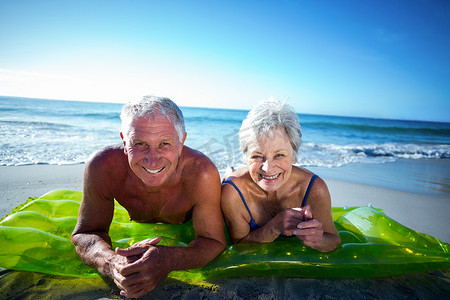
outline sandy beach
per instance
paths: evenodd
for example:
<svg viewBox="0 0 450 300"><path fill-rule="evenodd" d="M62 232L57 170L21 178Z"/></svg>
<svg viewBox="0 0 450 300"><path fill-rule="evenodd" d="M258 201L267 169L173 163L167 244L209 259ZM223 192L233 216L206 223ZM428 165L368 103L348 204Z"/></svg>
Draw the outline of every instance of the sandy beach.
<svg viewBox="0 0 450 300"><path fill-rule="evenodd" d="M144 298L151 299L195 299L204 297L212 299L254 299L258 298L279 299L396 299L404 298L435 299L450 296L450 271L436 271L404 275L386 278L366 279L312 279L290 278L248 278L211 280L207 286L195 286L167 279L163 284ZM450 242L450 238L448 213L450 209L450 198L443 193L435 195L409 192L347 181L334 179L326 175L321 175L328 184L334 206L365 206L370 204L377 208L382 208L389 217L414 230L434 236L444 242ZM0 167L0 216L4 216L29 197L39 196L53 189L64 189L81 190L84 165L34 165L28 166ZM59 298L72 297L80 299L120 298L114 284L107 279L101 278L88 280L34 273L4 270L0 272L1 293L5 299L30 299L37 294L45 298Z"/></svg>
<svg viewBox="0 0 450 300"><path fill-rule="evenodd" d="M2 217L11 212L14 207L23 202L29 197L37 197L42 195L51 190L58 189L82 190L82 181L84 169L84 164L77 164L75 165L38 165L16 166L4 166L0 167L0 215Z"/></svg>
<svg viewBox="0 0 450 300"><path fill-rule="evenodd" d="M332 198L332 205L337 207L352 206L366 206L370 204L376 208L382 208L389 217L414 230L434 236L444 242L450 242L450 237L448 212L450 212L450 195L441 194L429 195L385 188L377 186L332 179L336 177L332 175L321 175L321 171L314 170L327 182ZM60 189L82 190L82 179L84 168L83 164L75 165L51 165L7 166L0 167L0 213L2 217L11 212L14 207L23 202L29 197L35 197L40 196L51 190ZM389 168L396 168L394 162ZM387 166L379 166L384 169ZM338 173L341 169L335 169ZM341 177L346 178L345 174Z"/></svg>

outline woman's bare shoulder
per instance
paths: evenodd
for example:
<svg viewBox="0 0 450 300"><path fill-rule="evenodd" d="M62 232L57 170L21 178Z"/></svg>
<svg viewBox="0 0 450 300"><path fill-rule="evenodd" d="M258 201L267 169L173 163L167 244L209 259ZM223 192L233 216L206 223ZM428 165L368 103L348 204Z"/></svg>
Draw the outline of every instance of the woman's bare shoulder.
<svg viewBox="0 0 450 300"><path fill-rule="evenodd" d="M240 183L247 181L249 178L249 172L247 167L243 167L236 170L232 169L234 170L225 174L224 180L228 180L234 182L232 183L242 182Z"/></svg>

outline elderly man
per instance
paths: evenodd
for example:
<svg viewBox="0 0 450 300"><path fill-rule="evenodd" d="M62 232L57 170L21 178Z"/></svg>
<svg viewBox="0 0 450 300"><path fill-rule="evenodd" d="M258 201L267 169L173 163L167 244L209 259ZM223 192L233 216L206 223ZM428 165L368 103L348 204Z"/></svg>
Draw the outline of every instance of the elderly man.
<svg viewBox="0 0 450 300"><path fill-rule="evenodd" d="M186 135L183 116L177 105L167 98L145 97L140 101L127 103L123 108L121 115L122 122L121 137L124 145L109 146L95 153L87 163L84 176L83 198L80 208L78 222L72 235L72 241L80 258L88 265L93 267L103 274L112 278L121 291L121 295L128 297L139 297L149 292L165 279L169 272L202 267L223 251L226 244L220 204L220 177L214 164L203 154L184 145ZM108 232L114 213L114 198L128 211L131 220L138 222L181 224L192 218L196 237L187 247L171 247L158 245L160 237L139 242L126 249L112 249L111 242Z"/></svg>

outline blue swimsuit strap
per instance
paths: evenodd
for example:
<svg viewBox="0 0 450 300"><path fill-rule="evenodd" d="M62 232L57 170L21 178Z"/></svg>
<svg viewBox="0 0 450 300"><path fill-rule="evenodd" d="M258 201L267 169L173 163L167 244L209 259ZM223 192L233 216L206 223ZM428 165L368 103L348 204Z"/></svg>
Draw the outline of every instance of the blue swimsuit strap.
<svg viewBox="0 0 450 300"><path fill-rule="evenodd" d="M232 185L236 190L239 194L245 206L249 213L250 213L249 209L241 192L237 187L232 181L231 181L226 180L222 182L224 183L228 183Z"/></svg>
<svg viewBox="0 0 450 300"><path fill-rule="evenodd" d="M227 180L224 180L222 184L228 183L232 185L236 190L239 194L248 212L251 219L249 224L251 229L252 230L256 229L260 227L254 220L251 213L249 208L241 192L237 186L231 181ZM303 199L301 207L305 207L310 191L315 180L318 176L319 175L314 174L310 180L307 190ZM284 236L283 234L280 235Z"/></svg>
<svg viewBox="0 0 450 300"><path fill-rule="evenodd" d="M319 175L314 174L311 179L307 188L307 190L305 194L304 199L303 199L301 207L304 207L306 205L306 201L307 201L310 191L315 180L318 176Z"/></svg>
<svg viewBox="0 0 450 300"><path fill-rule="evenodd" d="M251 230L252 230L256 228L256 226L259 227L254 220L249 209L243 196L241 192L237 186L231 181L227 180L226 180L221 184L227 183L231 184L236 190L239 194L251 218L250 224Z"/></svg>

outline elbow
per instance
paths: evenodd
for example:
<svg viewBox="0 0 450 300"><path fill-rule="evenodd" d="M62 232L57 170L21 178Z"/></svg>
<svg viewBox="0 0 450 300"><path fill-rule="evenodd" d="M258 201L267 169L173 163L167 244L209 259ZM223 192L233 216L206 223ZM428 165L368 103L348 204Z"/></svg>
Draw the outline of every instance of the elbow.
<svg viewBox="0 0 450 300"><path fill-rule="evenodd" d="M71 240L72 244L76 247L79 245L82 233L78 228L75 228L71 235Z"/></svg>
<svg viewBox="0 0 450 300"><path fill-rule="evenodd" d="M341 240L339 235L334 235L335 238L334 239L333 249L331 251L335 250L341 243Z"/></svg>
<svg viewBox="0 0 450 300"><path fill-rule="evenodd" d="M333 251L340 245L341 241L339 235L329 235L327 240L329 241L324 245L324 246L317 249L318 250L321 252L329 252Z"/></svg>
<svg viewBox="0 0 450 300"><path fill-rule="evenodd" d="M82 252L80 248L81 241L80 240L81 236L77 233L72 233L71 237L71 241L75 248L75 251L79 257L82 253Z"/></svg>
<svg viewBox="0 0 450 300"><path fill-rule="evenodd" d="M218 244L217 248L218 250L218 255L224 251L227 245L226 239L224 237L223 239L217 240Z"/></svg>
<svg viewBox="0 0 450 300"><path fill-rule="evenodd" d="M211 255L208 260L211 260L220 255L225 250L227 245L226 242L225 238L223 239L213 239L212 238L211 243L208 247L209 250Z"/></svg>
<svg viewBox="0 0 450 300"><path fill-rule="evenodd" d="M78 234L74 232L73 232L71 236L71 240L72 244L76 247L78 243Z"/></svg>

